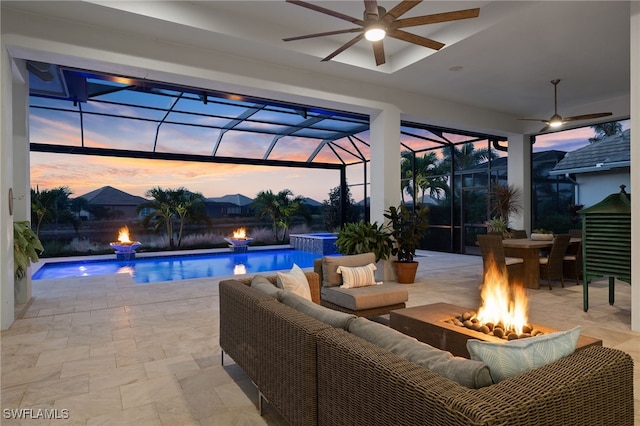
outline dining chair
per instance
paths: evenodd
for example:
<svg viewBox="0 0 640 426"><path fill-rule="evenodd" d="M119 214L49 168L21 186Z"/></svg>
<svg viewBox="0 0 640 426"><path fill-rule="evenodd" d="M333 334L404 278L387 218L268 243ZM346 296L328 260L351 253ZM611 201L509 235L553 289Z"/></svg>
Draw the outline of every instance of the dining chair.
<svg viewBox="0 0 640 426"><path fill-rule="evenodd" d="M477 237L483 260L483 270L485 275L491 266L491 261L493 261L497 267L507 274L507 278L510 285L522 285L524 270L524 259L516 257L509 257L505 256L504 248L502 240L503 236L500 234L479 234Z"/></svg>
<svg viewBox="0 0 640 426"><path fill-rule="evenodd" d="M528 238L527 231L523 229L519 230L512 230L511 233L511 238L516 239L524 239Z"/></svg>
<svg viewBox="0 0 640 426"><path fill-rule="evenodd" d="M541 278L546 278L549 288L552 289L551 280L556 279L560 279L562 287L564 287L564 280L563 267L564 257L570 242L571 236L568 234L557 234L554 239L552 246L548 255L539 258L540 274Z"/></svg>
<svg viewBox="0 0 640 426"><path fill-rule="evenodd" d="M567 277L575 279L576 285L580 285L580 277L582 273L583 264L582 263L582 251L581 242L569 244L567 251L563 259L564 267Z"/></svg>
<svg viewBox="0 0 640 426"><path fill-rule="evenodd" d="M573 238L582 238L582 229L572 228L573 229L569 229L568 234Z"/></svg>

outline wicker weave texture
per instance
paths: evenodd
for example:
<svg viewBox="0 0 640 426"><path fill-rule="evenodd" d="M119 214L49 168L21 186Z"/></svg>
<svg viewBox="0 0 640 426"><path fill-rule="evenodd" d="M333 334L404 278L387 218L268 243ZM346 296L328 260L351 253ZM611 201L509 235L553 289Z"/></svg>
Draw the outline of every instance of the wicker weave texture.
<svg viewBox="0 0 640 426"><path fill-rule="evenodd" d="M219 288L220 298L219 302L220 308L220 346L247 374L254 382L261 367L258 359L261 349L255 338L256 333L257 313L254 307L262 303L279 304L276 300L266 295L257 292L249 287L232 280L220 281Z"/></svg>
<svg viewBox="0 0 640 426"><path fill-rule="evenodd" d="M468 389L383 350L372 344L341 330L331 329L318 334L318 396L320 425L479 425L556 425L560 426L583 425L633 425L633 365L630 356L618 350L601 347L591 347L548 365L488 387L476 390Z"/></svg>

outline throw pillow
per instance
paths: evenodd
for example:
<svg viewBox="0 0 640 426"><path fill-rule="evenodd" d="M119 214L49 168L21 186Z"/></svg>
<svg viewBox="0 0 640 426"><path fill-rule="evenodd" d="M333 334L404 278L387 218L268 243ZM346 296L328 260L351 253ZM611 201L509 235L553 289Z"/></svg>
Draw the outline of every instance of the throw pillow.
<svg viewBox="0 0 640 426"><path fill-rule="evenodd" d="M304 272L295 262L292 268L289 272L277 272L277 286L285 290L290 291L308 300L312 300L308 281Z"/></svg>
<svg viewBox="0 0 640 426"><path fill-rule="evenodd" d="M367 265L369 263L375 263L375 253L363 253L363 254L339 256L324 256L322 260L322 266L323 278L322 285L326 287L339 286L342 284L342 279L341 275L337 273L337 266L348 266L350 267Z"/></svg>
<svg viewBox="0 0 640 426"><path fill-rule="evenodd" d="M362 287L380 284L375 281L374 272L377 269L374 263L370 263L364 266L351 267L345 266L338 266L336 272L342 275L342 280L343 284L339 287L345 289L358 287Z"/></svg>
<svg viewBox="0 0 640 426"><path fill-rule="evenodd" d="M273 297L277 297L283 290L276 287L269 279L261 275L257 275L253 277L250 286L268 295Z"/></svg>
<svg viewBox="0 0 640 426"><path fill-rule="evenodd" d="M492 379L496 383L507 378L521 374L529 370L548 364L573 353L575 349L580 333L581 327L577 326L571 330L556 332L538 336L501 343L481 341L474 339L467 340L467 348L472 359L480 360L488 365Z"/></svg>

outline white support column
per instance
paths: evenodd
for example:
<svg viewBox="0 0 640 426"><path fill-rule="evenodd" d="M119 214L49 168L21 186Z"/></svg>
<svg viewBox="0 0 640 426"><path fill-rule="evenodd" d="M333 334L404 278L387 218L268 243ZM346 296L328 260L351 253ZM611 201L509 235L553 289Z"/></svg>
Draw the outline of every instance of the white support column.
<svg viewBox="0 0 640 426"><path fill-rule="evenodd" d="M508 138L508 183L520 189L521 193L521 197L522 211L520 215L512 215L510 218L511 227L515 229L525 229L531 231L531 159L531 151L530 138L528 135L516 134L511 134Z"/></svg>
<svg viewBox="0 0 640 426"><path fill-rule="evenodd" d="M383 214L388 207L398 205L401 199L400 192L400 110L392 105L388 105L375 116L371 117L370 129L371 151L370 176L371 186L370 221L380 224L385 222Z"/></svg>
<svg viewBox="0 0 640 426"><path fill-rule="evenodd" d="M631 77L630 86L631 148L631 190L640 188L640 146L640 17L640 2L632 1L630 6L631 10L630 35L630 73ZM637 193L631 197L631 217L632 265L637 267L632 267L631 304L631 329L640 333L640 269L636 266L640 265L640 213L640 200Z"/></svg>
<svg viewBox="0 0 640 426"><path fill-rule="evenodd" d="M28 76L25 60L14 60L12 87L12 109L13 163L21 166L13 168L13 193L14 197L13 204L14 209L13 216L13 221L31 221L30 192L30 161L29 138L29 91ZM32 295L30 271L24 278L16 282L15 293L15 301L19 304L25 304L31 299Z"/></svg>
<svg viewBox="0 0 640 426"><path fill-rule="evenodd" d="M0 225L4 229L3 236L0 240L0 328L4 330L9 328L14 319L14 297L13 248L13 218L9 211L9 203L10 191L13 185L13 151L12 108L7 106L12 106L12 73L11 69L12 61L3 44L0 50L0 101L3 106L0 110L0 193L1 200L0 205Z"/></svg>

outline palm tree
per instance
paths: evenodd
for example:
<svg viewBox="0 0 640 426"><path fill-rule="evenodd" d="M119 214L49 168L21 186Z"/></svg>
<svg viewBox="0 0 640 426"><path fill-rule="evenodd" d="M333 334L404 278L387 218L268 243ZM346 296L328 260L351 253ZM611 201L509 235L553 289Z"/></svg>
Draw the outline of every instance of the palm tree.
<svg viewBox="0 0 640 426"><path fill-rule="evenodd" d="M275 194L270 190L264 191L260 191L257 195L253 203L253 207L257 215L262 218L267 217L271 218L274 233L276 241L283 242L286 240L286 234L292 219L295 215L302 215L308 222L311 218L310 214L304 203L304 200L302 196L293 197L293 193L289 189L285 189ZM282 229L282 238L277 237L279 229Z"/></svg>
<svg viewBox="0 0 640 426"><path fill-rule="evenodd" d="M143 226L147 227L153 219L160 219L154 224L154 229L157 233L164 225L169 239L169 244L171 249L175 248L173 225L172 221L177 210L178 200L175 195L175 191L169 190L165 190L160 187L154 187L146 192L145 195L153 199L138 206L137 211L139 212L146 208L150 209L150 213L145 216L142 221Z"/></svg>
<svg viewBox="0 0 640 426"><path fill-rule="evenodd" d="M180 188L174 190L176 202L176 213L179 219L178 246L180 248L182 240L184 224L186 219L190 218L193 220L203 220L208 224L210 224L210 219L206 214L203 202L205 198L201 193L188 191L184 188Z"/></svg>
<svg viewBox="0 0 640 426"><path fill-rule="evenodd" d="M494 151L488 148L484 148L476 149L474 143L469 142L461 145L455 145L451 146L451 153L443 159L441 165L444 170L450 170L452 160L455 170L460 170L475 166L491 159L495 159L499 156Z"/></svg>
<svg viewBox="0 0 640 426"><path fill-rule="evenodd" d="M595 136L589 139L590 143L596 142L610 136L613 136L622 132L622 124L617 121L612 122L601 123L590 126L595 132Z"/></svg>
<svg viewBox="0 0 640 426"><path fill-rule="evenodd" d="M36 223L36 234L40 236L41 225L47 223L54 223L58 224L67 223L71 223L77 232L79 225L79 219L75 217L71 210L71 203L68 197L73 193L67 186L62 186L54 189L40 191L39 188L31 189L31 201L32 223Z"/></svg>
<svg viewBox="0 0 640 426"><path fill-rule="evenodd" d="M422 200L428 190L430 196L434 198L440 198L441 194L446 194L449 188L444 175L442 166L435 151L431 151L421 156L415 156L415 167L416 175L414 180L412 163L413 153L406 151L402 153L401 174L402 172L402 198L404 204L404 191L411 195L414 200L418 200L418 189L422 190Z"/></svg>

